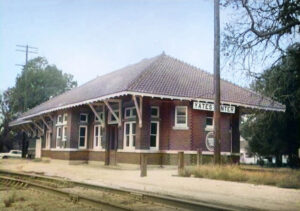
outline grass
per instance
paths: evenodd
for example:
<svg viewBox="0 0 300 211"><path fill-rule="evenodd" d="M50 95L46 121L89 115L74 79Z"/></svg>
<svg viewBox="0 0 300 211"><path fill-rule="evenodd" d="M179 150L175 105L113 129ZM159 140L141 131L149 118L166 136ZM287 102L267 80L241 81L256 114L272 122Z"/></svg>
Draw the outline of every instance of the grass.
<svg viewBox="0 0 300 211"><path fill-rule="evenodd" d="M235 165L213 166L215 165L202 165L198 167L188 167L183 170L180 174L180 176L187 177L194 176L194 177L220 180L240 182L251 183L251 184L270 185L285 188L291 188L300 189L300 170L284 169L279 169L275 168L267 170L263 168L258 168L254 170L256 171L251 170Z"/></svg>

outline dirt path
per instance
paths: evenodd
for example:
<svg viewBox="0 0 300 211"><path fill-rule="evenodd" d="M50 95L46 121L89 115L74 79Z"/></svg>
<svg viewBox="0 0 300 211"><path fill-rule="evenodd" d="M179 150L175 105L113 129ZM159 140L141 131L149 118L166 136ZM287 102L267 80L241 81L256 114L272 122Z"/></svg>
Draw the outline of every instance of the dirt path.
<svg viewBox="0 0 300 211"><path fill-rule="evenodd" d="M231 205L235 207L240 207L252 209L283 210L300 210L300 190L279 188L270 186L256 185L241 183L220 181L207 179L193 178L186 178L173 176L177 174L176 168L152 168L148 169L148 176L143 178L139 176L140 172L136 166L128 165L115 168L107 168L101 165L69 165L63 161L56 161L52 160L50 163L26 161L27 160L2 160L0 163L0 168L14 171L43 173L49 176L57 176L87 183L134 189L139 190L171 195L183 198L188 198L205 202L220 204Z"/></svg>

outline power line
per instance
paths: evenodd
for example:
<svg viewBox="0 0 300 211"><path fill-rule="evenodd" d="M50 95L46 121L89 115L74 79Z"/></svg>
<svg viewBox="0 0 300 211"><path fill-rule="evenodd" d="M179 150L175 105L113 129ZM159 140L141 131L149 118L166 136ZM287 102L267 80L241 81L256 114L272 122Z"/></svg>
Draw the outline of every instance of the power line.
<svg viewBox="0 0 300 211"><path fill-rule="evenodd" d="M16 45L17 49L15 50L19 52L24 52L25 54L25 63L24 65L18 64L14 64L17 66L22 66L24 70L26 68L27 68L28 59L28 55L31 54L38 54L38 49L37 47L29 46L28 44L26 45ZM27 107L27 93L25 90L23 110L26 111ZM25 72L25 84L27 84L27 75Z"/></svg>
<svg viewBox="0 0 300 211"><path fill-rule="evenodd" d="M26 45L16 45L17 48L20 48L15 50L19 52L24 52L25 54L25 65L27 65L28 61L28 55L29 53L34 54L38 54L38 49L37 47L29 46L28 44Z"/></svg>

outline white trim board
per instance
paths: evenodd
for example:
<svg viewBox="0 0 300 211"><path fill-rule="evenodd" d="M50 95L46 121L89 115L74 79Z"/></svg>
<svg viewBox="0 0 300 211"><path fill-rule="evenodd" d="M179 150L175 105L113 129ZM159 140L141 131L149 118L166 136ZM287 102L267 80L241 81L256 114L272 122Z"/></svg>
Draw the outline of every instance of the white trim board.
<svg viewBox="0 0 300 211"><path fill-rule="evenodd" d="M64 109L78 106L86 104L93 103L97 101L101 101L116 97L127 95L132 95L145 96L155 98L153 97L164 99L179 100L198 101L209 102L213 102L213 99L196 98L184 97L173 96L156 94L152 94L139 92L127 91L123 91L114 94L106 95L101 97L95 98L88 100L62 106L53 108L39 112L35 114L30 115L20 118L19 120L27 119L33 117L48 113L55 111ZM244 107L247 108L257 109L275 111L285 112L285 109L273 108L266 106L247 105L247 104L231 102L227 101L221 101L222 104L226 104ZM14 127L14 124L10 125Z"/></svg>

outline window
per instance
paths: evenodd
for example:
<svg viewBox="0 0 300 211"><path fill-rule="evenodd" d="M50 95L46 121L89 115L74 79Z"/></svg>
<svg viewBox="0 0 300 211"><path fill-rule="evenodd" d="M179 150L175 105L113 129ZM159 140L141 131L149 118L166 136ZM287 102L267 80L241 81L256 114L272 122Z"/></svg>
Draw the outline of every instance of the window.
<svg viewBox="0 0 300 211"><path fill-rule="evenodd" d="M151 109L151 117L157 117L158 119L159 115L159 107L157 106L152 106Z"/></svg>
<svg viewBox="0 0 300 211"><path fill-rule="evenodd" d="M127 122L125 123L124 134L124 149L135 149L136 141L136 122Z"/></svg>
<svg viewBox="0 0 300 211"><path fill-rule="evenodd" d="M60 148L60 141L62 137L62 127L60 126L61 127L57 127L57 133L56 144L56 148Z"/></svg>
<svg viewBox="0 0 300 211"><path fill-rule="evenodd" d="M57 118L57 124L62 124L63 122L63 120L62 115L58 115Z"/></svg>
<svg viewBox="0 0 300 211"><path fill-rule="evenodd" d="M175 111L175 129L177 128L182 129L186 129L188 128L187 123L187 106L176 106Z"/></svg>
<svg viewBox="0 0 300 211"><path fill-rule="evenodd" d="M206 118L206 127L209 126L213 126L213 117L209 116L207 117Z"/></svg>
<svg viewBox="0 0 300 211"><path fill-rule="evenodd" d="M151 121L150 136L150 149L154 149L158 150L159 148L159 122L153 121Z"/></svg>
<svg viewBox="0 0 300 211"><path fill-rule="evenodd" d="M63 126L63 135L62 138L63 136L62 140L64 141L67 141L67 126Z"/></svg>
<svg viewBox="0 0 300 211"><path fill-rule="evenodd" d="M57 127L57 137L59 140L62 136L62 127Z"/></svg>
<svg viewBox="0 0 300 211"><path fill-rule="evenodd" d="M125 118L132 118L136 117L137 112L136 114L136 108L134 107L130 107L132 108L126 108L125 111Z"/></svg>
<svg viewBox="0 0 300 211"><path fill-rule="evenodd" d="M67 124L65 123L67 123L68 115L66 112L63 116L63 123Z"/></svg>
<svg viewBox="0 0 300 211"><path fill-rule="evenodd" d="M102 148L101 144L102 140L103 129L101 125L95 125L94 128L94 148L98 148L102 149Z"/></svg>
<svg viewBox="0 0 300 211"><path fill-rule="evenodd" d="M87 146L87 126L80 126L79 129L79 148L86 148Z"/></svg>
<svg viewBox="0 0 300 211"><path fill-rule="evenodd" d="M110 111L108 114L108 123L110 124L114 124L118 123L116 119L112 113ZM117 117L119 117L119 110L113 110Z"/></svg>
<svg viewBox="0 0 300 211"><path fill-rule="evenodd" d="M83 123L87 123L88 121L88 114L82 113L80 115L80 122Z"/></svg>

